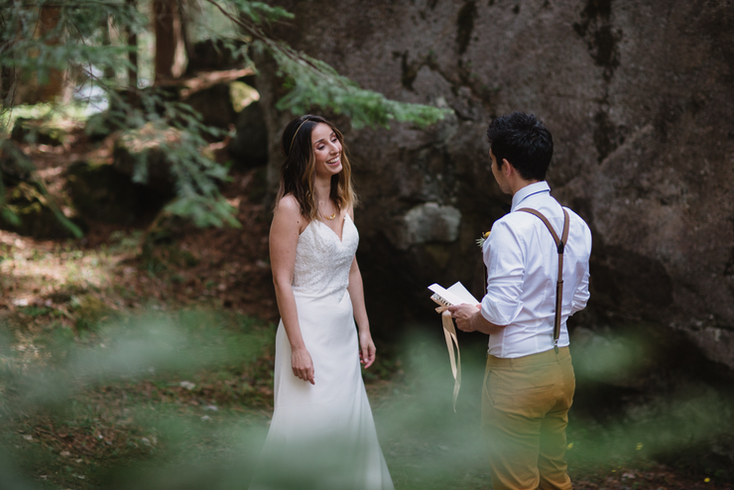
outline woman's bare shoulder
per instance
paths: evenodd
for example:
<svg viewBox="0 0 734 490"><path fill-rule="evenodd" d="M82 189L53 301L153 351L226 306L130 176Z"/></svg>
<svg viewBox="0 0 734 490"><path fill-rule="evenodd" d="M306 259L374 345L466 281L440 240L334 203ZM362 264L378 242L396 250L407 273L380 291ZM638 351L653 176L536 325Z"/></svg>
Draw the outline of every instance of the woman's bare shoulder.
<svg viewBox="0 0 734 490"><path fill-rule="evenodd" d="M276 213L280 212L289 215L295 214L300 215L301 211L300 205L295 197L291 194L287 194L281 198L277 203L275 209Z"/></svg>
<svg viewBox="0 0 734 490"><path fill-rule="evenodd" d="M308 223L308 219L303 216L300 206L297 200L291 193L282 197L277 203L274 211L273 222L274 226L277 222L279 226L284 226L287 228L293 227L297 229L299 234L303 231Z"/></svg>

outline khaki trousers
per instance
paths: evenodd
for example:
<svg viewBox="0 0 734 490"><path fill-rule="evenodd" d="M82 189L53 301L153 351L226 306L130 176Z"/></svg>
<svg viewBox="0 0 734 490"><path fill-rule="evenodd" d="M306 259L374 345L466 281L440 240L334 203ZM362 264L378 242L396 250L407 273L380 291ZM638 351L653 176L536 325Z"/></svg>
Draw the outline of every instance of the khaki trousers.
<svg viewBox="0 0 734 490"><path fill-rule="evenodd" d="M572 489L564 457L567 443L565 433L575 388L575 378L569 348L559 348L558 354L553 350L519 358L505 359L488 356L482 398L482 429L484 438L488 446L490 469L494 490Z"/></svg>

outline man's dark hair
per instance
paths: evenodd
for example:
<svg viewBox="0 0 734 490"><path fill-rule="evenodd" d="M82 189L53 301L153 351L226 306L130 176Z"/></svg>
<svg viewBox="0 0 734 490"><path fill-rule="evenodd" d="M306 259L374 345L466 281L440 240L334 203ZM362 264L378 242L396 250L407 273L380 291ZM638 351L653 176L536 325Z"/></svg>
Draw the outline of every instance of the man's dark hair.
<svg viewBox="0 0 734 490"><path fill-rule="evenodd" d="M545 175L553 154L553 144L552 135L534 115L521 112L515 112L495 119L489 124L487 135L491 150L496 158L498 168L502 168L502 160L506 158L525 180L545 180Z"/></svg>

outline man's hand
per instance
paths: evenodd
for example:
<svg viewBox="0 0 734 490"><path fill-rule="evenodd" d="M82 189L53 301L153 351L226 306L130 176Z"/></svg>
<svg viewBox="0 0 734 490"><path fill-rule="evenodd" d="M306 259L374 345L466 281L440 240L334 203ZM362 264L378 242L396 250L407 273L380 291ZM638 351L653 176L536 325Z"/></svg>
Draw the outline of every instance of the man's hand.
<svg viewBox="0 0 734 490"><path fill-rule="evenodd" d="M470 332L477 330L477 328L472 326L472 318L476 315L480 314L479 309L480 305L473 306L465 303L457 306L450 306L448 309L455 321L458 328L463 331Z"/></svg>

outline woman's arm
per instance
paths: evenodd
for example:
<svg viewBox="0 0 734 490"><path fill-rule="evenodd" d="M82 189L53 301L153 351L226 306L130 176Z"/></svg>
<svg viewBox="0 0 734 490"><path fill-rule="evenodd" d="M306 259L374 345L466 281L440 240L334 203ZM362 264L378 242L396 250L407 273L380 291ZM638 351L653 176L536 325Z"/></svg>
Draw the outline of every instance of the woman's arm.
<svg viewBox="0 0 734 490"><path fill-rule="evenodd" d="M299 324L295 299L292 289L293 273L295 265L296 250L299 236L307 224L301 213L299 204L293 196L287 195L280 200L275 210L269 236L271 265L278 308L291 346L292 354L292 367L294 375L303 380L315 385L313 362L304 342Z"/></svg>
<svg viewBox="0 0 734 490"><path fill-rule="evenodd" d="M355 256L350 269L348 289L351 299L353 309L354 317L358 327L360 344L360 360L366 369L372 365L375 359L376 349L370 333L369 321L365 306L362 277L357 261ZM353 220L353 210L351 207L347 212Z"/></svg>

